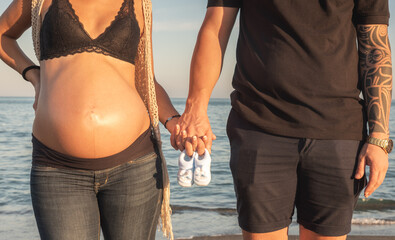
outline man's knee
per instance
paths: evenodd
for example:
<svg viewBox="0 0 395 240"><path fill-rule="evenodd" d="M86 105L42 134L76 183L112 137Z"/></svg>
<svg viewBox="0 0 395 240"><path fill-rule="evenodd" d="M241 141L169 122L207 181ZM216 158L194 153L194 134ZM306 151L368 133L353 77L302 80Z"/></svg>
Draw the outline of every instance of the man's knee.
<svg viewBox="0 0 395 240"><path fill-rule="evenodd" d="M302 240L345 240L347 236L348 235L336 236L324 236L307 229L301 225L300 224L299 231L299 239Z"/></svg>
<svg viewBox="0 0 395 240"><path fill-rule="evenodd" d="M288 228L285 228L271 232L265 233L253 233L243 230L243 240L287 240L288 238Z"/></svg>

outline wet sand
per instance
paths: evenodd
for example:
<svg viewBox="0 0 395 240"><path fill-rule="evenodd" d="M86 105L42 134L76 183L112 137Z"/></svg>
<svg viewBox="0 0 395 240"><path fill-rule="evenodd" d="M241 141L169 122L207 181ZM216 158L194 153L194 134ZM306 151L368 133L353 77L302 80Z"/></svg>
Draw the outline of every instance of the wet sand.
<svg viewBox="0 0 395 240"><path fill-rule="evenodd" d="M223 236L213 236L201 237L197 237L186 239L177 239L180 240L242 240L242 236L240 235L227 235ZM395 240L395 236L355 236L351 235L347 237L347 240ZM298 236L289 236L289 240L297 240L299 239Z"/></svg>

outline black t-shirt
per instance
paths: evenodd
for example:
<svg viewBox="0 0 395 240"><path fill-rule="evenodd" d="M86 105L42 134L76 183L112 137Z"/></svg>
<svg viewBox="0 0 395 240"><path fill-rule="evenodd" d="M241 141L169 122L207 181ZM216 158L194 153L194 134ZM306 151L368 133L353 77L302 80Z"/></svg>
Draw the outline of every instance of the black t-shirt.
<svg viewBox="0 0 395 240"><path fill-rule="evenodd" d="M388 24L389 17L388 0L208 0L208 7L216 6L235 7L240 8L240 30L237 47L237 61L233 81L234 92L230 95L233 109L246 119L268 133L292 137L324 139L350 139L361 140L366 132L366 124L363 103L359 97L363 85L358 76L358 57L355 24Z"/></svg>

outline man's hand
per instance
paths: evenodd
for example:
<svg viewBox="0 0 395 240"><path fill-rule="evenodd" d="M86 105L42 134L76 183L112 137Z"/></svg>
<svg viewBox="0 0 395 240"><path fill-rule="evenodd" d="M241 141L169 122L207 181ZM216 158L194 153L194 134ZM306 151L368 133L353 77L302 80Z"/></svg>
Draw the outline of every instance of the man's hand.
<svg viewBox="0 0 395 240"><path fill-rule="evenodd" d="M360 179L364 176L365 172L365 167L367 164L370 168L370 171L368 184L365 190L364 197L368 197L381 185L385 178L388 167L388 154L384 150L377 146L369 143L365 143L360 153L358 167L355 176L356 179Z"/></svg>

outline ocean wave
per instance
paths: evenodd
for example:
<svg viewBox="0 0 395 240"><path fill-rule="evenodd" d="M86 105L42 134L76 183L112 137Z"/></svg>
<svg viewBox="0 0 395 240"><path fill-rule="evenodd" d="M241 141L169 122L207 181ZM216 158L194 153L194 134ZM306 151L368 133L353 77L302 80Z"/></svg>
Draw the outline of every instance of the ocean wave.
<svg viewBox="0 0 395 240"><path fill-rule="evenodd" d="M9 215L13 216L26 215L31 215L33 214L33 210L31 209L22 209L20 210L8 210L10 211L4 210L0 210L0 215Z"/></svg>
<svg viewBox="0 0 395 240"><path fill-rule="evenodd" d="M382 211L391 210L395 210L395 202L394 200L380 199L373 199L375 198L369 199L364 199L359 199L355 210L358 211L364 211L375 210Z"/></svg>
<svg viewBox="0 0 395 240"><path fill-rule="evenodd" d="M185 206L177 205L173 205L171 206L173 213L180 213L186 211L190 211L215 212L222 215L235 215L237 214L236 209L232 208L205 208L199 207Z"/></svg>
<svg viewBox="0 0 395 240"><path fill-rule="evenodd" d="M172 207L173 213L181 213L185 211L209 212L213 212L217 213L221 215L226 215L228 216L233 215L237 216L237 212L236 209L228 208L212 208L212 209L197 207L185 206L175 205L170 206ZM368 218L353 218L352 220L352 224L355 225L395 225L395 220L393 219ZM296 219L294 217L293 221L296 223Z"/></svg>
<svg viewBox="0 0 395 240"><path fill-rule="evenodd" d="M369 199L359 199L358 203L355 210L360 212L376 210L377 211L382 211L395 210L395 200L378 199L374 199L373 198ZM208 208L192 206L172 205L173 212L178 213L176 212L191 211L216 212L223 215L235 215L237 214L236 209L232 208Z"/></svg>
<svg viewBox="0 0 395 240"><path fill-rule="evenodd" d="M356 219L352 219L352 224L357 225L393 225L395 224L395 220L385 219L367 218L358 218Z"/></svg>

